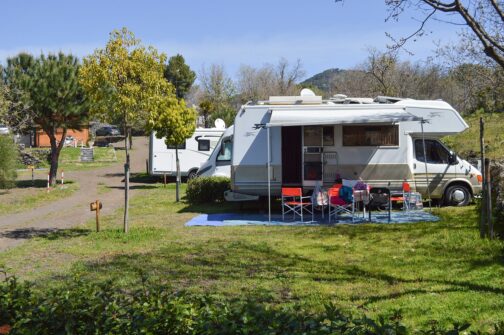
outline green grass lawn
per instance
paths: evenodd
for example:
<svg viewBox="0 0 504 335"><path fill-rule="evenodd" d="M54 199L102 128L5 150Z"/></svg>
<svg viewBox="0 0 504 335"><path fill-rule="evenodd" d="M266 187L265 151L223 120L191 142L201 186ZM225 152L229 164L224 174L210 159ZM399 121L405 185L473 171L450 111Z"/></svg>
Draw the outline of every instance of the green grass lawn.
<svg viewBox="0 0 504 335"><path fill-rule="evenodd" d="M0 255L0 260L10 272L28 280L33 280L40 288L45 289L77 274L92 281L111 280L124 288L139 285L142 273L174 290L209 293L232 298L252 295L268 303L283 304L301 303L310 309L319 310L329 301L351 312L373 316L399 310L404 314L404 324L424 328L432 318L441 322L468 321L476 328L483 329L491 322L504 319L504 242L479 239L474 207L441 209L436 211L442 218L441 223L344 225L327 227L185 227L184 223L198 212L225 212L233 209L231 204L191 207L184 203L174 203L174 187L164 188L158 185L148 185L131 202L131 232L126 235L121 232L122 211L102 219L103 232L95 233L93 219L86 226L34 239Z"/></svg>
<svg viewBox="0 0 504 335"><path fill-rule="evenodd" d="M487 113L483 114L475 114L470 116L466 116L465 121L469 124L469 129L462 133L452 136L445 137L443 140L447 145L462 157L470 156L476 154L478 158L480 154L480 141L479 143L480 133L479 122L480 116L483 116L485 121L485 133L486 153L488 158L495 159L502 159L504 156L504 114L500 113L494 113L490 114Z"/></svg>
<svg viewBox="0 0 504 335"><path fill-rule="evenodd" d="M36 179L33 186L31 180L16 181L16 188L12 190L0 190L0 215L4 215L21 212L34 208L43 204L65 198L72 194L79 189L79 184L69 180L65 181L65 185L58 184L48 192L46 188L47 182L46 180Z"/></svg>

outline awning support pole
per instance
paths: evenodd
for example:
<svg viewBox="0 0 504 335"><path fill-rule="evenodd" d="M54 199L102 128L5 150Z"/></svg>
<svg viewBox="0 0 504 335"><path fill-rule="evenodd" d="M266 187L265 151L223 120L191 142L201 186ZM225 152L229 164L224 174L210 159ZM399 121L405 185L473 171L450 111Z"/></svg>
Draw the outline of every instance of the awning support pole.
<svg viewBox="0 0 504 335"><path fill-rule="evenodd" d="M270 170L271 158L270 137L270 129L271 128L267 127L267 154L268 152L267 161L267 168L268 188L268 218L270 225L271 223L271 174Z"/></svg>
<svg viewBox="0 0 504 335"><path fill-rule="evenodd" d="M420 120L421 125L422 141L425 170L426 182L428 199L429 207L431 214L432 212L431 199L428 172L427 158L426 154L425 137L423 124L426 122L424 118L422 118L421 122Z"/></svg>

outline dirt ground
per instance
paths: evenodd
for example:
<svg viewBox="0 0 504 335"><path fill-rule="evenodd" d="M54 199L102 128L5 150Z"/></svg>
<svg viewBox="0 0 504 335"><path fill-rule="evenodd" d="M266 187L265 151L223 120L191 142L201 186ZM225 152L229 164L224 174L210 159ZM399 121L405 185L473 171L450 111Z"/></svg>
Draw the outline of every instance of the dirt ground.
<svg viewBox="0 0 504 335"><path fill-rule="evenodd" d="M81 225L94 217L94 212L90 211L89 204L98 198L103 204L103 208L100 212L104 215L110 214L124 205L124 185L122 181L124 177L124 162L120 162L110 166L84 171L65 172L65 178L80 183L80 189L68 197L35 207L27 211L0 216L0 252L13 247L32 237L60 229L64 229ZM148 159L148 138L138 137L133 140L134 149L131 155L131 173L146 172L146 159ZM38 172L35 178L45 179L46 172ZM131 197L136 193L135 184L131 182ZM30 189L22 189L18 192L30 193ZM0 195L0 202L3 196L7 196L8 194ZM106 193L102 193L104 188L108 189Z"/></svg>

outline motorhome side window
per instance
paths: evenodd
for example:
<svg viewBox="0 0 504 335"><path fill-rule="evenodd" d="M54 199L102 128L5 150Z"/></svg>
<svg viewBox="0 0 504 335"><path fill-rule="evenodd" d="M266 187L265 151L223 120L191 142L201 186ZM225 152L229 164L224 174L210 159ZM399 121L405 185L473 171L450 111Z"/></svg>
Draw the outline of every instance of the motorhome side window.
<svg viewBox="0 0 504 335"><path fill-rule="evenodd" d="M450 153L442 144L435 140L425 140L425 153L427 157L427 163L442 164L449 164L449 157ZM423 139L415 139L415 156L417 160L421 162L425 162L423 146Z"/></svg>
<svg viewBox="0 0 504 335"><path fill-rule="evenodd" d="M173 145L167 145L167 149L176 149L178 148L180 150L185 150L186 148L186 144L184 140L184 143L177 145L179 146Z"/></svg>
<svg viewBox="0 0 504 335"><path fill-rule="evenodd" d="M210 140L203 140L199 139L198 142L198 151L210 151Z"/></svg>
<svg viewBox="0 0 504 335"><path fill-rule="evenodd" d="M222 142L221 149L218 156L217 157L217 161L230 161L231 159L232 147L232 143L231 139L227 139Z"/></svg>
<svg viewBox="0 0 504 335"><path fill-rule="evenodd" d="M343 146L399 146L399 129L398 125L382 125L380 126L343 126Z"/></svg>

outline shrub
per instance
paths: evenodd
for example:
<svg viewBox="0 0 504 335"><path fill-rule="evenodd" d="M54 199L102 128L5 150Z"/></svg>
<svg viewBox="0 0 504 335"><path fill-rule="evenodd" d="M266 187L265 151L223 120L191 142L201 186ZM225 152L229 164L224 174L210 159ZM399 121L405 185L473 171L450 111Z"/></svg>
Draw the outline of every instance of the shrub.
<svg viewBox="0 0 504 335"><path fill-rule="evenodd" d="M402 324L402 317L399 312L380 316L374 319L362 315L358 316L342 312L332 304L327 304L321 312L309 312L298 301L289 306L280 307L265 303L254 297L246 297L242 300L232 300L204 295L190 295L186 293L172 293L164 287L145 281L141 288L124 290L110 283L94 284L77 278L53 289L40 291L35 291L30 284L18 282L15 278L11 277L0 282L0 327L10 328L9 334L103 334L181 334L230 335L234 334L275 335L299 334L312 335L336 334L347 335L401 335L412 334L427 335L490 334L485 331L468 331L469 324L465 323L445 327L432 320L430 327L424 330L409 329ZM495 323L490 333L495 334L502 334L504 323Z"/></svg>
<svg viewBox="0 0 504 335"><path fill-rule="evenodd" d="M188 182L186 194L188 202L192 204L206 203L215 202L220 202L224 201L224 192L230 189L230 179L226 177L199 177L193 179Z"/></svg>
<svg viewBox="0 0 504 335"><path fill-rule="evenodd" d="M8 136L4 135L0 135L0 189L10 188L14 186L15 180L17 175L16 172L16 168L19 154L17 149L12 139Z"/></svg>

